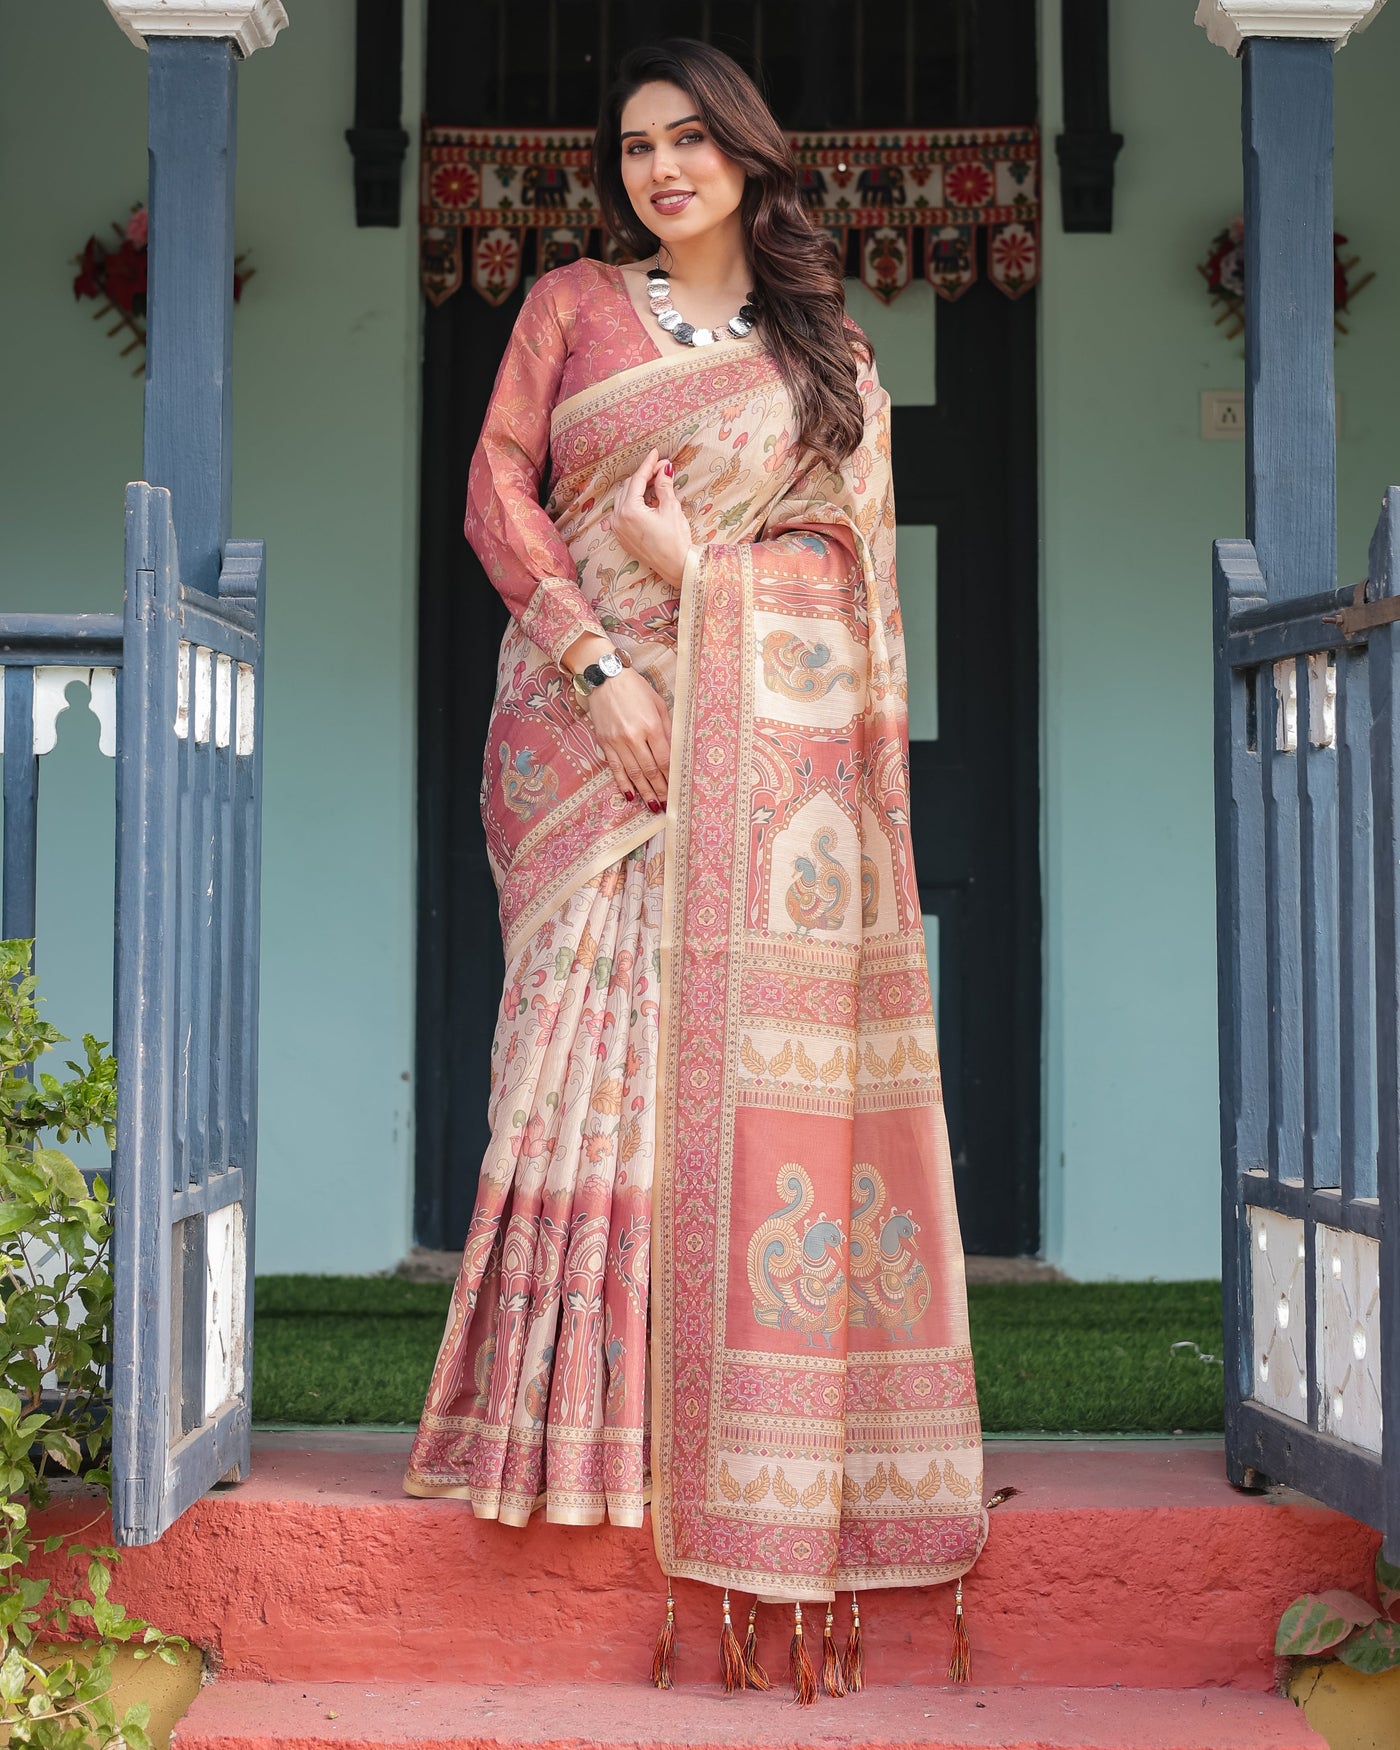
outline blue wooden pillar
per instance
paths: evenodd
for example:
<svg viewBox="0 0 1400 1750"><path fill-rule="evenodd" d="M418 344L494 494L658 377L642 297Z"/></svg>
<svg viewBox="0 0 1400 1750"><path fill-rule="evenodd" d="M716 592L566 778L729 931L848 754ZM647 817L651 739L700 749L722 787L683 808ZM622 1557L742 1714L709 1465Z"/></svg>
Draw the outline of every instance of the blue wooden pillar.
<svg viewBox="0 0 1400 1750"><path fill-rule="evenodd" d="M1329 590L1336 583L1336 475L1333 358L1333 44L1329 42L1261 38L1247 40L1243 52L1243 129L1245 204L1246 400L1246 524L1271 601Z"/></svg>
<svg viewBox="0 0 1400 1750"><path fill-rule="evenodd" d="M39 761L33 752L33 667L14 667L5 671L3 704L4 722L3 795L4 808L3 869L0 885L4 905L0 915L0 931L6 939L31 938L35 935L37 884L37 834Z"/></svg>
<svg viewBox="0 0 1400 1750"><path fill-rule="evenodd" d="M170 490L182 582L216 595L224 548L230 533L231 477L231 337L233 305L237 50L230 39L152 37L149 41L149 282L143 478Z"/></svg>

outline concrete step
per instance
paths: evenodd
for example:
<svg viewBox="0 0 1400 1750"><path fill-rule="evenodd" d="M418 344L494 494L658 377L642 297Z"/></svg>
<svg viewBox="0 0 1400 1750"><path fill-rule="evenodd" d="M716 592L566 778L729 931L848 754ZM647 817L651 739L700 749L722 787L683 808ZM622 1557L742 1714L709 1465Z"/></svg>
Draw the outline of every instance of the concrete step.
<svg viewBox="0 0 1400 1750"><path fill-rule="evenodd" d="M249 1481L205 1498L151 1548L126 1552L114 1589L130 1609L207 1647L226 1676L284 1681L635 1682L645 1679L665 1600L649 1530L532 1525L524 1531L476 1520L463 1502L411 1500L399 1492L405 1441L351 1440L260 1449ZM975 1680L996 1686L1130 1684L1144 1689L1238 1687L1267 1692L1274 1685L1273 1637L1280 1613L1303 1590L1367 1586L1378 1538L1354 1522L1295 1495L1243 1496L1226 1483L1218 1444L1010 1442L988 1445L987 1490L1013 1484L1023 1492L993 1513L990 1543L965 1585ZM866 1593L861 1605L870 1686L939 1683L947 1670L952 1620L951 1588ZM714 1676L719 1617L713 1588L676 1585L682 1675L693 1681ZM759 1608L760 1657L773 1669L783 1668L792 1617L776 1605ZM45 1517L90 1520L92 1502L74 1497Z"/></svg>
<svg viewBox="0 0 1400 1750"><path fill-rule="evenodd" d="M469 1686L456 1684L273 1684L218 1682L203 1691L171 1740L175 1750L440 1750L575 1750L583 1744L609 1750L848 1750L855 1744L866 1750L1325 1750L1324 1740L1308 1727L1300 1710L1278 1695L1205 1690L925 1687L876 1689L802 1710L778 1692L725 1697L711 1685L683 1686L666 1693L638 1685Z"/></svg>

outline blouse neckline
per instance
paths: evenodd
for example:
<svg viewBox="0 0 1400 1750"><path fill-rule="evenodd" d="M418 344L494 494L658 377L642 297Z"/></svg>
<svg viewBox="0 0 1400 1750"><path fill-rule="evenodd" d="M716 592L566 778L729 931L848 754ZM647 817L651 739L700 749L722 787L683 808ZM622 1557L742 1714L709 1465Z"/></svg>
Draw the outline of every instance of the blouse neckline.
<svg viewBox="0 0 1400 1750"><path fill-rule="evenodd" d="M694 349L674 343L663 350L652 333L646 317L632 293L628 277L618 264L603 262L603 266L616 277L617 289L628 306L643 337L650 344L654 358L684 357L693 350L702 350L708 354L739 352L752 346L753 342L726 336L715 346L702 349Z"/></svg>

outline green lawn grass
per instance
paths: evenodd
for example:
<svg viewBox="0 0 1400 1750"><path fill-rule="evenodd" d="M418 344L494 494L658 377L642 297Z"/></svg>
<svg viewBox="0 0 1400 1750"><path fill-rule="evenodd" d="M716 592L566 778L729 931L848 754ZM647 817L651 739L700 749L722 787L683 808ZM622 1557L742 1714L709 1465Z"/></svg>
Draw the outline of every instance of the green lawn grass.
<svg viewBox="0 0 1400 1750"><path fill-rule="evenodd" d="M976 1285L968 1293L983 1426L988 1432L1115 1433L1218 1432L1223 1426L1223 1369L1177 1341L1219 1357L1222 1343L1220 1288L1215 1282L1175 1283ZM416 1423L444 1325L451 1285L380 1277L264 1276L257 1283L253 1414L257 1423L396 1424Z"/></svg>

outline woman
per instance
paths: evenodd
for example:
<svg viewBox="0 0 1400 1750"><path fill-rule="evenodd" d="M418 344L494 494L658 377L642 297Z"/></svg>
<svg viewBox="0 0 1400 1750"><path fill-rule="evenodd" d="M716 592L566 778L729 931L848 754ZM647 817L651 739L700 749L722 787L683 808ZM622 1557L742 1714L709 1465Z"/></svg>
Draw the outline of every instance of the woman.
<svg viewBox="0 0 1400 1750"><path fill-rule="evenodd" d="M904 654L894 579L888 405L863 336L845 317L838 263L801 208L787 144L750 80L718 50L679 40L630 54L598 127L593 170L604 222L634 261L620 268L584 260L542 276L523 303L472 463L465 531L515 617L502 645L482 804L501 903L508 973L493 1049L490 1143L445 1335L404 1485L412 1494L461 1496L485 1517L641 1526L648 1490L661 1569L796 1605L798 1692L811 1692L799 1605L858 1589L946 1582L968 1570L985 1539L980 1434L920 912L908 830ZM725 1684L760 1680L735 1643L724 1599ZM841 1687L827 1609L827 1687Z"/></svg>

